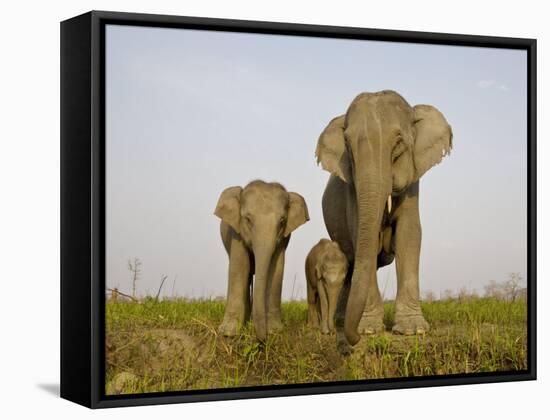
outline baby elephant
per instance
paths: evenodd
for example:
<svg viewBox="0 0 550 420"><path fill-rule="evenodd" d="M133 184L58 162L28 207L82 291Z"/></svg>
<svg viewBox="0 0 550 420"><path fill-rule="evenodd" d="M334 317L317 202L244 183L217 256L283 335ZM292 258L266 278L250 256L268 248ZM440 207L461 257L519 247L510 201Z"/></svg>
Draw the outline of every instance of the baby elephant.
<svg viewBox="0 0 550 420"><path fill-rule="evenodd" d="M219 328L220 333L227 336L236 335L238 328L250 318L250 309L252 309L252 317L257 338L261 341L266 341L267 333L281 329L281 297L285 252L292 232L309 220L308 210L303 197L296 193L287 191L281 184L255 180L243 188L236 186L225 189L220 197L214 214L221 219L221 237L229 258L228 292L224 319ZM252 287L252 277L255 283Z"/></svg>
<svg viewBox="0 0 550 420"><path fill-rule="evenodd" d="M346 257L337 243L328 239L321 239L311 250L306 258L305 269L307 284L308 318L308 326L318 327L320 318L321 333L326 334L334 330L334 315L338 297L346 276L348 268L348 262Z"/></svg>

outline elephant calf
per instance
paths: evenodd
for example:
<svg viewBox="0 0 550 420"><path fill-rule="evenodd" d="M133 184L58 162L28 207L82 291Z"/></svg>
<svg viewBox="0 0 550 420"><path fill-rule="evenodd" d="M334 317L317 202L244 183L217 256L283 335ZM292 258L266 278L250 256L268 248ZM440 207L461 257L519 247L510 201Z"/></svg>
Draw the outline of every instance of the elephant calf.
<svg viewBox="0 0 550 420"><path fill-rule="evenodd" d="M252 309L252 317L257 338L264 342L268 333L282 328L281 315L281 297L285 252L292 232L310 219L304 198L297 193L289 192L279 183L268 183L256 179L243 188L236 186L225 189L220 196L214 214L221 219L221 237L229 258L229 266L227 302L223 321L219 328L220 333L227 336L235 336L239 327L250 318L250 309Z"/></svg>
<svg viewBox="0 0 550 420"><path fill-rule="evenodd" d="M319 326L319 318L320 318L321 333L326 334L334 330L334 314L339 294L347 274L348 268L348 262L346 257L336 242L326 239L321 239L311 250L306 258L305 269L307 284L308 318L308 325L315 327Z"/></svg>

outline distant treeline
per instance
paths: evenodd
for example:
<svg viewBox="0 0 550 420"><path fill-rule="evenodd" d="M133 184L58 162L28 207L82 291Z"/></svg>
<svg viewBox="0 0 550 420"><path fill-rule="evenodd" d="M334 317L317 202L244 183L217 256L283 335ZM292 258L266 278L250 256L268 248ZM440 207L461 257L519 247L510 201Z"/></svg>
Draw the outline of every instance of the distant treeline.
<svg viewBox="0 0 550 420"><path fill-rule="evenodd" d="M516 273L510 273L507 280L499 282L492 280L486 285L482 287L484 292L480 293L475 289L471 289L466 287L462 287L458 290L447 289L439 293L429 290L425 291L422 296L422 300L426 302L430 302L446 300L451 300L466 301L481 298L491 298L502 301L514 302L521 299L526 299L527 295L527 290L524 280L520 274ZM160 290L167 276L163 276L161 286L155 296L148 295L142 296L131 295L124 292L117 288L107 288L106 293L106 299L116 301L132 301L137 302L149 300L177 300L200 301L223 301L226 297L217 295L198 297L179 296L173 293L169 296L160 297ZM305 299L292 298L290 301L300 301ZM386 299L388 303L394 299Z"/></svg>
<svg viewBox="0 0 550 420"><path fill-rule="evenodd" d="M498 282L492 279L488 284L483 287L483 293L481 294L475 289L470 289L466 287L462 287L457 292L450 289L446 289L438 294L432 291L426 291L423 295L423 301L430 302L438 300L447 300L456 299L460 301L465 301L482 297L495 299L503 301L515 302L520 299L525 299L527 296L527 290L524 279L517 273L510 273L507 281Z"/></svg>

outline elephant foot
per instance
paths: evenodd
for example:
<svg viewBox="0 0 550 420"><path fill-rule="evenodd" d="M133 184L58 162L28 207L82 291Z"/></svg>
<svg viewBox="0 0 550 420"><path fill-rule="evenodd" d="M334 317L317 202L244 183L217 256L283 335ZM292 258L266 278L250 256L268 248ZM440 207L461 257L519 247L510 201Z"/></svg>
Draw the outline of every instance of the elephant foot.
<svg viewBox="0 0 550 420"><path fill-rule="evenodd" d="M238 321L231 319L233 320L225 320L225 318L220 326L219 325L218 331L220 335L231 337L237 335L239 325Z"/></svg>
<svg viewBox="0 0 550 420"><path fill-rule="evenodd" d="M337 336L337 349L340 354L345 357L349 356L353 353L353 349L352 347L347 340L344 334L338 331Z"/></svg>
<svg viewBox="0 0 550 420"><path fill-rule="evenodd" d="M321 333L326 335L330 334L330 330L327 325L322 325L321 328Z"/></svg>
<svg viewBox="0 0 550 420"><path fill-rule="evenodd" d="M283 326L282 322L280 318L274 317L276 318L268 318L268 333L275 333L279 332L283 330Z"/></svg>
<svg viewBox="0 0 550 420"><path fill-rule="evenodd" d="M359 323L358 328L358 334L371 335L376 334L384 331L383 314L374 314L364 313Z"/></svg>
<svg viewBox="0 0 550 420"><path fill-rule="evenodd" d="M319 322L317 318L308 318L307 322L307 326L311 328L315 328L319 327Z"/></svg>
<svg viewBox="0 0 550 420"><path fill-rule="evenodd" d="M402 316L396 316L396 320L395 324L392 329L393 333L405 335L422 335L429 331L429 324L425 320L422 314L414 314L416 315Z"/></svg>

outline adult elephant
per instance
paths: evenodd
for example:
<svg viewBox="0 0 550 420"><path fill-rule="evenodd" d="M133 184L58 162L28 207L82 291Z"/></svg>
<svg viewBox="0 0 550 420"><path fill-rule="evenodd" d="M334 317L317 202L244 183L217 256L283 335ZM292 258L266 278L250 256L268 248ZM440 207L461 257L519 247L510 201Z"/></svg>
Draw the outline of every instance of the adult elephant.
<svg viewBox="0 0 550 420"><path fill-rule="evenodd" d="M404 98L394 91L386 91L359 94L352 102L345 114L332 120L320 136L316 151L317 161L332 174L325 189L322 202L324 219L330 237L337 242L350 261L350 270L338 302L335 321L340 352L346 353L358 342L362 333L372 334L383 330L383 305L376 278L377 268L396 260L397 286L394 333L417 334L427 331L429 327L423 316L419 301L419 262L421 239L421 227L419 215L419 178L452 150L452 130L444 117L435 107L427 105L410 106Z"/></svg>

